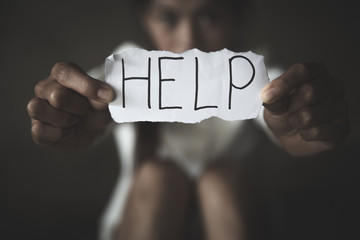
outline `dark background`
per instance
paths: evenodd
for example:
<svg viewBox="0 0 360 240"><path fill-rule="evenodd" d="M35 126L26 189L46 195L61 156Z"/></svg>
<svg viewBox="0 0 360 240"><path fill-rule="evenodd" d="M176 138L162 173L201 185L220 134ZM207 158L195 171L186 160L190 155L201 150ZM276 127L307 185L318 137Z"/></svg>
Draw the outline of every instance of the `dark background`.
<svg viewBox="0 0 360 240"><path fill-rule="evenodd" d="M69 153L49 151L41 148L33 143L30 133L30 121L26 112L26 104L33 96L34 85L47 76L53 63L64 60L76 62L86 70L103 63L105 59L117 45L125 40L142 41L142 36L126 1L15 1L1 4L0 13L1 84L0 195L0 239L96 239L98 220L109 197L119 169L115 147L111 136L95 148L85 152ZM354 1L290 1L282 0L264 1L256 0L249 14L238 27L245 51L250 50L265 55L268 66L287 68L296 62L307 61L320 61L326 63L331 73L346 82L352 128L351 134L344 144L335 150L315 158L304 159L291 158L269 143L264 136L259 146L261 150L249 168L258 197L258 206L261 223L255 230L265 239L351 239L358 239L360 235L357 231L359 224L359 186L360 182L359 143L360 98L359 69L359 14Z"/></svg>

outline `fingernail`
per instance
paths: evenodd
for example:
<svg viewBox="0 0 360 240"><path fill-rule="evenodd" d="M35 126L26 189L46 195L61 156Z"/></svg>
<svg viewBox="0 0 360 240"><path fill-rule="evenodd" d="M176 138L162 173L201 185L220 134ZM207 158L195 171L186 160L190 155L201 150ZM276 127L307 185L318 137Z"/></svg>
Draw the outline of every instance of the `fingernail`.
<svg viewBox="0 0 360 240"><path fill-rule="evenodd" d="M264 103L269 103L275 98L276 94L276 89L274 88L270 88L266 89L263 93L262 91L261 97Z"/></svg>
<svg viewBox="0 0 360 240"><path fill-rule="evenodd" d="M109 89L100 88L97 92L97 97L106 102L109 102L113 100L113 95L111 90Z"/></svg>

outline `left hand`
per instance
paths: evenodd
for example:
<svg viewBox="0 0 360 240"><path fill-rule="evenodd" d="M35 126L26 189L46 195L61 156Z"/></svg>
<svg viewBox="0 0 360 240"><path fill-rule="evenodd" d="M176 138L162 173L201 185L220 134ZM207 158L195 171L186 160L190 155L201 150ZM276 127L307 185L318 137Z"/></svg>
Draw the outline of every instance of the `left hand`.
<svg viewBox="0 0 360 240"><path fill-rule="evenodd" d="M307 156L316 154L330 149L342 142L349 133L350 125L348 120L347 105L345 98L345 88L342 82L330 76L324 65L316 63L300 63L292 66L283 74L269 83L263 90L261 96L264 103L264 119L271 131L279 141L287 152L296 156Z"/></svg>

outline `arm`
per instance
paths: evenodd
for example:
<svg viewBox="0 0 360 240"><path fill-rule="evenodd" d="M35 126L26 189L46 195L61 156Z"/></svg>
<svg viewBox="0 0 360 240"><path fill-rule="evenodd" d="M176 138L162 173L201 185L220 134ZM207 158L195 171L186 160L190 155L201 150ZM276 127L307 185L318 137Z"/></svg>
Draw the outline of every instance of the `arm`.
<svg viewBox="0 0 360 240"><path fill-rule="evenodd" d="M312 63L295 64L283 74L269 83L263 90L261 96L264 103L264 119L270 130L287 152L296 156L304 156L317 154L330 149L341 143L345 139L349 132L350 127L348 119L347 106L345 99L345 89L342 82L332 77L323 65Z"/></svg>

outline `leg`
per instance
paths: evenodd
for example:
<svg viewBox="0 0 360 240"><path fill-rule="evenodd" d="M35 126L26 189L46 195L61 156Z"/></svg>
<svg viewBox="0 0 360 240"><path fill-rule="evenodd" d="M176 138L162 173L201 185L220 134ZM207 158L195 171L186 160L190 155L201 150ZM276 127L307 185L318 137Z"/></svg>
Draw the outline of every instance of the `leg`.
<svg viewBox="0 0 360 240"><path fill-rule="evenodd" d="M187 213L187 207L189 195L189 180L186 175L171 163L162 161L145 161L140 165L135 177L133 186L129 196L123 220L119 229L116 233L115 239L130 239L134 240L139 239L152 239L156 240L167 239L181 239L184 233L185 218Z"/></svg>
<svg viewBox="0 0 360 240"><path fill-rule="evenodd" d="M198 193L204 224L205 234L209 240L221 239L226 240L238 240L245 239L245 233L243 205L243 199L240 197L244 191L243 184L240 176L244 175L239 171L239 167L229 162L219 162L213 166L206 170L199 179L198 184Z"/></svg>

